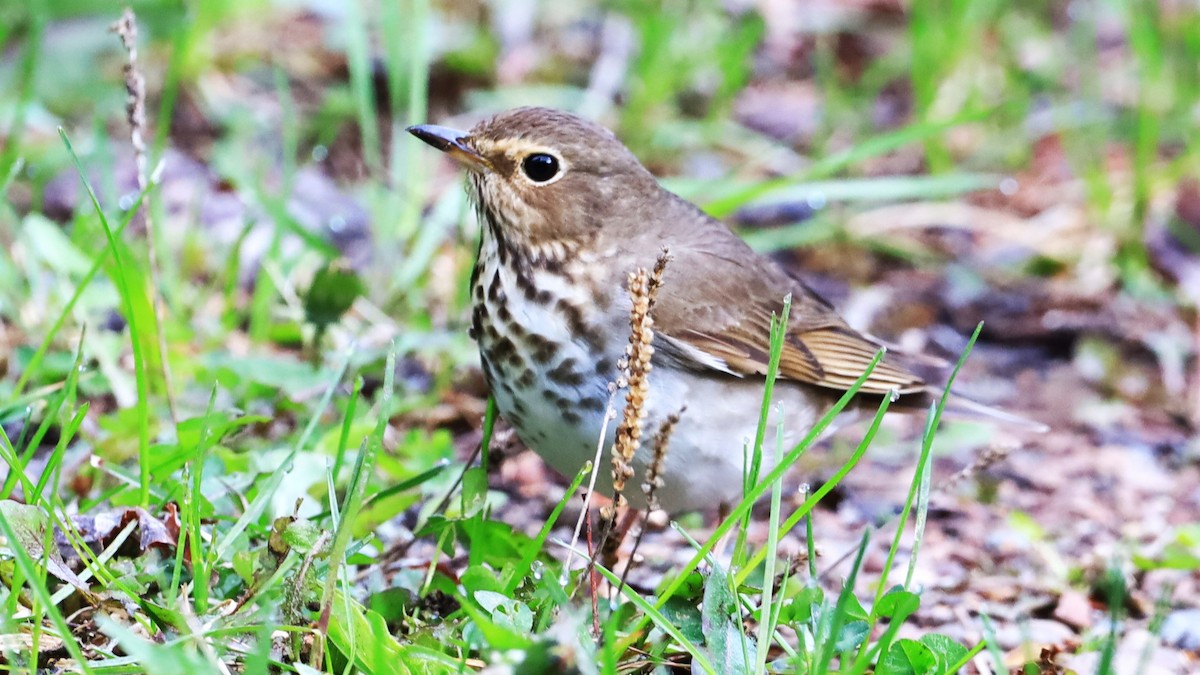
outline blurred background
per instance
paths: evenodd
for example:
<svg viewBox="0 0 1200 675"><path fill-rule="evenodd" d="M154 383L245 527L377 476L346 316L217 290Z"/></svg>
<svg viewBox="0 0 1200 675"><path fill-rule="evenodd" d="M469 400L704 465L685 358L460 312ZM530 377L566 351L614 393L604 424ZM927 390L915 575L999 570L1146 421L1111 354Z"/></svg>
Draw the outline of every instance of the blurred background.
<svg viewBox="0 0 1200 675"><path fill-rule="evenodd" d="M402 131L417 122L466 127L490 113L519 105L548 105L575 111L608 125L669 188L696 202L803 277L855 325L902 346L957 358L978 322L985 326L963 376L963 392L1054 427L1040 437L969 423L950 424L937 440L927 556L939 561L924 580L939 595L922 610L922 625L967 642L974 633L961 616L986 601L1011 607L995 616L1011 648L1029 640L1064 650L1094 638L1106 612L1095 580L1120 569L1130 591L1127 659L1157 646L1151 672L1173 672L1200 648L1200 474L1198 345L1200 338L1200 12L1190 0L952 0L430 1L227 0L136 2L138 65L144 74L149 220L132 212L141 195L126 106L125 50L109 28L122 8L96 0L0 0L0 422L27 475L61 470L62 501L76 511L173 499L168 481L205 410L228 411L205 481L206 514L231 521L284 458L295 464L287 482L272 485L268 515L290 512L297 496L324 496L329 461L340 489L349 469L342 427L364 434L381 417L389 422L373 486L400 485L478 447L486 396L467 328L467 284L478 234L456 167ZM871 455L815 518L831 553L854 549L860 526L887 517L902 503L921 421L900 419L887 425ZM498 515L518 531L534 532L563 489L501 426L490 476ZM397 531L396 516L432 510L453 479L444 473L368 505L356 532L386 551ZM853 434L805 463L809 478L827 476L858 440ZM149 445L164 453L135 486L128 474ZM395 352L395 397L381 403L387 354ZM670 530L654 555L673 560ZM87 405L74 428L67 410Z"/></svg>

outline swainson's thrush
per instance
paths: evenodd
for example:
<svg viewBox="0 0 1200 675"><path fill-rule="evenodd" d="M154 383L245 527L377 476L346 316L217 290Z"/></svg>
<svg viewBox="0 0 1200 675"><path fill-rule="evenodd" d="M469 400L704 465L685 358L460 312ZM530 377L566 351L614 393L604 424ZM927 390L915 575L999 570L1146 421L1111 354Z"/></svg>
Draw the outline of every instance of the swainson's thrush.
<svg viewBox="0 0 1200 675"><path fill-rule="evenodd" d="M754 438L768 365L771 320L791 293L790 319L774 395L791 439L798 439L864 371L879 349L878 342L850 328L828 303L768 258L754 252L723 224L663 188L611 131L563 111L522 107L494 116L467 132L431 125L409 127L411 134L453 157L469 170L469 191L483 229L472 280L473 334L479 345L483 369L499 410L523 441L559 472L572 477L594 454L618 364L628 343L630 302L625 286L629 271L652 267L665 246L672 255L652 312L655 335L645 428L651 433L687 404L670 440L659 501L667 511L687 511L733 502L740 497L746 443ZM929 399L925 381L887 356L873 371L861 393ZM642 447L633 463L638 476L643 475L649 449ZM645 504L640 490L625 494L635 507ZM611 482L604 463L599 480L604 495ZM773 466L772 452L766 449L764 463ZM617 423L609 423L607 448Z"/></svg>

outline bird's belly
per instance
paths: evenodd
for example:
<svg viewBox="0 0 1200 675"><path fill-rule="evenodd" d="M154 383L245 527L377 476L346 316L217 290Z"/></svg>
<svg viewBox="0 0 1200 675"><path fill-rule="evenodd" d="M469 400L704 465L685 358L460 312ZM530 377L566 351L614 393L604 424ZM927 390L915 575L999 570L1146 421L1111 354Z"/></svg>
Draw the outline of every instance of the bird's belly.
<svg viewBox="0 0 1200 675"><path fill-rule="evenodd" d="M664 459L663 484L658 493L660 504L669 511L699 510L740 501L749 457L755 438L763 393L763 381L717 376L702 376L692 372L663 367L650 372L651 387L643 445L634 461L636 493L625 495L633 505L642 507L641 479L653 453L650 441L668 415L680 413L681 404L687 404L671 434ZM804 387L782 382L776 385L764 442L760 477L776 465L776 431L782 423L784 454L808 431L827 406L827 401Z"/></svg>
<svg viewBox="0 0 1200 675"><path fill-rule="evenodd" d="M661 507L673 512L700 510L740 500L747 456L754 439L762 396L762 383L729 377L708 377L667 367L651 369L642 440L633 462L634 478L628 482L624 497L638 509L647 504L642 485L655 450L652 440L669 416L680 415L669 438L661 472L663 483L656 494ZM539 454L549 466L570 480L588 462L594 460L602 432L604 453L597 468L597 491L611 497L611 449L619 419L605 419L609 398L607 386L615 374L615 361L609 378L592 372L585 386L569 387L553 382L548 373L558 361L545 365L536 362L528 365L534 384L512 372L510 360L490 353L481 340L481 351L498 409L525 443ZM823 409L823 402L813 400L808 390L782 383L777 386L763 454L761 476L775 465L776 425L783 422L785 451L806 432ZM560 359L588 360L586 346L570 343L557 351ZM618 418L625 404L625 392L620 390L612 401Z"/></svg>
<svg viewBox="0 0 1200 675"><path fill-rule="evenodd" d="M593 458L600 434L605 431L604 423L609 397L605 381L596 376L575 385L555 380L552 372L562 373L562 363L581 363L586 354L570 345L562 345L555 351L560 360L541 363L530 357L520 362L490 350L481 342L481 356L490 389L500 413L514 428L524 443L536 451L555 469L570 479L586 461Z"/></svg>

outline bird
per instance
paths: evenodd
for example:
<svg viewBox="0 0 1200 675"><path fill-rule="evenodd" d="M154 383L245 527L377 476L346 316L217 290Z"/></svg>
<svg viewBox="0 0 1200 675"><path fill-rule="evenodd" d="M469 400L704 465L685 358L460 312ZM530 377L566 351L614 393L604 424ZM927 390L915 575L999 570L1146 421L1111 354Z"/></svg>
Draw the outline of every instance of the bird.
<svg viewBox="0 0 1200 675"><path fill-rule="evenodd" d="M629 273L654 267L665 249L669 256L653 304L653 350L644 407L644 428L651 432L676 419L659 470L656 506L674 514L736 503L742 496L747 444L755 438L769 364L772 316L780 316L791 298L772 402L772 420L783 420L786 444L798 441L864 373L883 343L849 326L833 307L790 271L752 249L727 226L666 188L608 128L560 109L520 107L495 114L465 131L430 124L408 127L410 134L454 159L467 170L467 190L482 229L471 279L471 335L478 343L482 369L497 408L523 442L559 473L572 478L595 456L602 433L604 448L612 445L617 423L610 414L612 383L618 381L630 334ZM900 356L889 351L862 384L858 397L890 396L921 409L941 393ZM642 476L652 459L645 446L633 457L633 471ZM644 508L648 501L640 489L625 494L631 507ZM763 472L775 465L774 443L764 443ZM603 494L613 485L609 472L600 470L597 489ZM622 409L625 393L616 392L616 410Z"/></svg>

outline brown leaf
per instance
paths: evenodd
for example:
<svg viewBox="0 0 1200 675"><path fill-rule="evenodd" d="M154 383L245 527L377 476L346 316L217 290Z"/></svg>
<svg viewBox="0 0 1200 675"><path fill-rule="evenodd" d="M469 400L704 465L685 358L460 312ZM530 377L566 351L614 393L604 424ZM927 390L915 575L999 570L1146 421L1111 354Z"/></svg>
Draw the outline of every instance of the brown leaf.
<svg viewBox="0 0 1200 675"><path fill-rule="evenodd" d="M121 532L132 523L137 522L135 530L136 538L132 536L121 545L117 553L129 556L139 555L154 547L170 550L177 545L180 528L177 508L169 504L165 520L156 517L140 507L128 507L105 511L99 510L90 514L72 516L72 522L82 541L94 551L103 550L111 544ZM56 531L55 537L60 551L69 559L77 556L71 543L61 531Z"/></svg>
<svg viewBox="0 0 1200 675"><path fill-rule="evenodd" d="M37 506L23 504L10 500L0 501L0 512L14 532L15 538L14 544L19 546L33 559L43 559L47 570L55 577L71 585L91 601L95 599L86 585L65 563L62 555L57 551L46 551L43 545L49 520L47 513ZM56 538L60 533L56 531Z"/></svg>
<svg viewBox="0 0 1200 675"><path fill-rule="evenodd" d="M1092 606L1086 595L1074 590L1066 590L1059 598L1053 614L1054 618L1076 629L1082 629L1092 626Z"/></svg>

